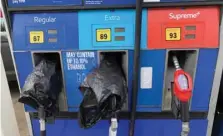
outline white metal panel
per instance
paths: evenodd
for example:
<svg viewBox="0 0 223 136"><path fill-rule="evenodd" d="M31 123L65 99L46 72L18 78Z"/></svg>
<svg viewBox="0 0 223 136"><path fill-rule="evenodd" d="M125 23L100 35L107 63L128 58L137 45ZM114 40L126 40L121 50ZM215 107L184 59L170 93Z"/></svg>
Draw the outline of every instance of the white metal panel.
<svg viewBox="0 0 223 136"><path fill-rule="evenodd" d="M3 136L20 136L16 119L15 114L15 112L13 106L10 92L7 80L4 66L1 54L0 56L0 60L1 72L0 76L1 76L0 84L1 88L1 98L0 102L1 116L0 120L1 122L0 129L1 127L1 132Z"/></svg>
<svg viewBox="0 0 223 136"><path fill-rule="evenodd" d="M10 52L12 57L13 63L15 70L16 74L16 78L18 82L19 90L21 93L21 87L19 81L17 69L15 63L15 59L14 57L12 47L13 49L12 44L12 42L9 31L9 27L7 23L6 22L7 22L5 16L6 18L6 13L7 15L5 8L2 6L4 6L3 3L0 3L0 9L2 10L3 14L4 24L5 22L6 33L7 36L10 49ZM29 136L33 136L32 127L30 117L31 116L27 113L25 113L27 123L29 132Z"/></svg>
<svg viewBox="0 0 223 136"><path fill-rule="evenodd" d="M208 117L208 123L207 132L206 136L211 136L213 127L214 120L218 97L220 84L221 78L223 67L223 16L222 18L223 14L221 9L221 18L220 35L220 44L218 56L217 61L215 72L213 83L211 95L209 106ZM222 8L223 10L223 5Z"/></svg>

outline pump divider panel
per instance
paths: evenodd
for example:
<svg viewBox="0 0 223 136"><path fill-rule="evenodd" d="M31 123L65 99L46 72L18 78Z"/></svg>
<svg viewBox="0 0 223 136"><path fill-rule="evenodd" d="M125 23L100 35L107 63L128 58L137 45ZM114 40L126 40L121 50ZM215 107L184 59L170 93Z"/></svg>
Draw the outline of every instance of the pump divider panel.
<svg viewBox="0 0 223 136"><path fill-rule="evenodd" d="M62 51L62 56L63 70L64 74L65 84L67 99L68 107L68 111L73 112L74 112L78 111L79 105L81 102L83 97L81 92L79 89L80 84L83 82L88 73L90 73L93 69L97 67L98 63L97 59L98 55L97 56L97 51L82 51L78 50L76 51Z"/></svg>
<svg viewBox="0 0 223 136"><path fill-rule="evenodd" d="M58 119L59 120L55 120L55 125L47 124L46 125L46 130L47 136L104 136L108 135L108 129L110 125L110 121L108 120L102 120L97 123L92 129L86 129L80 128L78 124L78 120L74 120ZM119 124L117 132L118 134L116 135L121 136L127 136L128 134L128 126L129 128L128 122L130 121L126 120L119 120ZM40 136L40 132L39 129L40 129L39 125L39 121L35 119L32 119L32 124L34 136Z"/></svg>
<svg viewBox="0 0 223 136"><path fill-rule="evenodd" d="M135 5L133 4L131 5L113 5L107 6L109 5L103 6L37 6L29 7L11 8L7 8L9 12L16 12L33 11L56 11L58 10L63 11L80 10L90 10L107 9L135 9ZM191 6L204 6L219 5L223 5L223 2L220 0L217 0L213 1L202 1L178 2L173 2L175 3L169 2L152 2L154 3L148 2L143 2L142 8L148 8L165 7L171 7L182 6L186 7ZM4 5L8 5L6 4L4 3Z"/></svg>
<svg viewBox="0 0 223 136"><path fill-rule="evenodd" d="M136 118L139 119L176 119L173 114L172 112L136 112ZM60 112L56 114L55 118L58 119L77 119L78 117L78 113L76 112ZM190 112L190 119L206 119L207 117L207 112ZM120 120L121 119L130 119L130 113L128 112L120 112L118 116ZM38 118L38 113L36 112L32 112L31 114L30 112L31 118ZM103 120L105 119L104 117Z"/></svg>
<svg viewBox="0 0 223 136"><path fill-rule="evenodd" d="M209 107L210 98L211 94L211 89L213 84L214 76L218 54L219 49L200 49L199 52L196 71L194 82L194 87L192 97L191 111L208 111Z"/></svg>
<svg viewBox="0 0 223 136"><path fill-rule="evenodd" d="M154 119L148 120L142 120L138 119L137 121L136 119L136 126L135 130L136 130L135 136L137 133L137 136L180 136L181 130L182 129L181 126L182 125L180 120L162 119L164 120L152 120ZM189 135L192 136L205 136L207 125L208 120L204 119L205 120L191 120L190 123L190 131Z"/></svg>
<svg viewBox="0 0 223 136"><path fill-rule="evenodd" d="M39 64L42 59L44 59L55 62L56 64L56 71L59 72L60 77L62 82L62 90L59 95L58 101L57 101L59 106L59 110L62 111L67 111L67 107L66 94L64 87L64 81L62 68L61 63L62 65L61 61L60 52L32 52L33 61L33 65L34 67Z"/></svg>
<svg viewBox="0 0 223 136"><path fill-rule="evenodd" d="M16 68L19 73L18 74L18 78L20 85L21 89L23 88L25 81L28 75L32 72L33 68L32 61L31 53L27 51L28 52L14 52L14 56L15 60ZM36 110L31 107L27 105L24 105L25 109L25 111L31 112Z"/></svg>

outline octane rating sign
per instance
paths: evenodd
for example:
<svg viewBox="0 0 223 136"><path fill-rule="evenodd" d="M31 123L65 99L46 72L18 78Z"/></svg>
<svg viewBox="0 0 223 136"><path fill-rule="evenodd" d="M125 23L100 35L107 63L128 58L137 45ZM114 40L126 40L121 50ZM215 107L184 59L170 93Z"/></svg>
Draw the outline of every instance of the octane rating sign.
<svg viewBox="0 0 223 136"><path fill-rule="evenodd" d="M99 42L106 42L111 41L111 29L97 29L96 32L96 41Z"/></svg>
<svg viewBox="0 0 223 136"><path fill-rule="evenodd" d="M181 39L180 36L181 38L181 29L179 28L166 28L166 40L169 41L177 41Z"/></svg>
<svg viewBox="0 0 223 136"><path fill-rule="evenodd" d="M44 35L43 31L30 31L30 43L35 44L43 43L44 41Z"/></svg>

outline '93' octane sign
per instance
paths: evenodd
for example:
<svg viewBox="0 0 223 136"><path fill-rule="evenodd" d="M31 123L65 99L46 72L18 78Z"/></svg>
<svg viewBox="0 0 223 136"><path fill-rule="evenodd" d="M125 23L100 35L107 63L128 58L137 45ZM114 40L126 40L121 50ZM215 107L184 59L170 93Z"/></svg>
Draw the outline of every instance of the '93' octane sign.
<svg viewBox="0 0 223 136"><path fill-rule="evenodd" d="M180 36L181 38L181 29L179 28L166 28L166 40L169 41L177 41L181 39Z"/></svg>

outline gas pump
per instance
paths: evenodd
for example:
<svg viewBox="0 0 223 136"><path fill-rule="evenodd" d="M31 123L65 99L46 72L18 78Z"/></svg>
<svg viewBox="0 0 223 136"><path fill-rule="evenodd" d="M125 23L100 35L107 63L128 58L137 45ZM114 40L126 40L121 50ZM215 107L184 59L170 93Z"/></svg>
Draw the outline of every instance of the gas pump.
<svg viewBox="0 0 223 136"><path fill-rule="evenodd" d="M100 136L132 136L136 135L143 136L179 136L180 132L182 136L205 136L212 126L211 121L212 114L207 115L211 108L215 94L212 88L216 72L216 63L223 62L222 57L218 57L223 47L219 42L219 18L222 14L217 6L223 2L193 2L194 0L165 0L159 0L155 3L148 3L155 0L112 0L62 0L58 2L51 0L3 0L5 14L8 21L9 32L12 37L13 44L10 45L17 76L23 99L24 106L33 136L45 135L54 136L69 136L74 135L89 136L93 135ZM51 73L37 67L43 59L54 60L58 65L55 70L59 75L61 83L54 83L43 76ZM28 78L33 73L37 73L37 82L47 81L48 85L35 86L33 78ZM117 57L115 63L103 62L106 56L113 58ZM51 116L55 117L54 124L48 124L47 119ZM27 97L32 101L27 104ZM53 91L57 95L50 95ZM206 79L202 78L205 73ZM30 79L31 83L26 83Z"/></svg>
<svg viewBox="0 0 223 136"><path fill-rule="evenodd" d="M177 99L179 101L178 105L175 105L178 107L180 116L181 117L182 125L182 129L181 136L188 136L190 130L189 123L189 102L191 97L192 91L192 80L191 76L182 69L181 68L179 64L178 60L176 56L173 56L173 62L176 69L176 70L174 74L174 95Z"/></svg>

